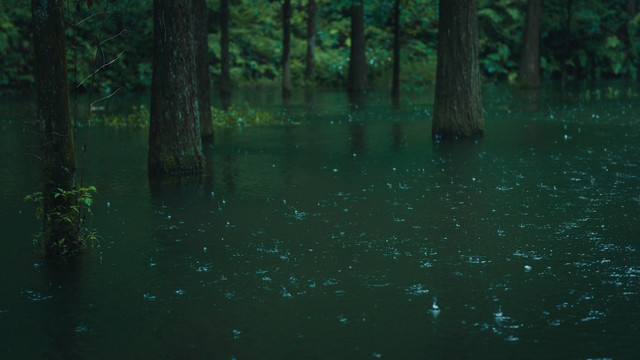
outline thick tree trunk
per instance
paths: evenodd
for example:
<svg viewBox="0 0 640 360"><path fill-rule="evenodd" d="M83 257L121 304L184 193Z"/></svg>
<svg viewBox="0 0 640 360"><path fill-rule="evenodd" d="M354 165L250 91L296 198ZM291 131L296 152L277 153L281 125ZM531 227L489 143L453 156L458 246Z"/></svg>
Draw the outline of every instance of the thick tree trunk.
<svg viewBox="0 0 640 360"><path fill-rule="evenodd" d="M282 85L282 95L283 99L290 99L292 87L290 69L290 46L291 26L290 22L291 14L291 0L284 0L282 9L283 11L283 34L282 57L283 74Z"/></svg>
<svg viewBox="0 0 640 360"><path fill-rule="evenodd" d="M196 76L198 95L198 106L200 114L200 123L202 140L212 144L214 137L214 132L211 114L210 81L209 70L208 37L208 20L206 2L205 0L192 0L192 4L194 12L194 20L193 18L196 68L197 75Z"/></svg>
<svg viewBox="0 0 640 360"><path fill-rule="evenodd" d="M477 0L439 0L439 15L438 56L432 136L437 139L442 138L474 137L483 135L484 123L482 111L481 80L478 55L479 51L477 9Z"/></svg>
<svg viewBox="0 0 640 360"><path fill-rule="evenodd" d="M366 63L365 47L364 6L364 0L356 0L351 7L351 37L350 56L349 69L347 83L347 90L350 92L362 92L366 90L367 86Z"/></svg>
<svg viewBox="0 0 640 360"><path fill-rule="evenodd" d="M629 18L629 20L632 20L635 16L637 13L637 7L636 0L627 0L626 5L627 10L627 14Z"/></svg>
<svg viewBox="0 0 640 360"><path fill-rule="evenodd" d="M524 32L523 35L523 46L522 55L519 72L518 82L521 87L528 88L536 88L540 87L540 34L541 12L541 0L528 0Z"/></svg>
<svg viewBox="0 0 640 360"><path fill-rule="evenodd" d="M223 100L229 100L231 93L230 63L229 54L229 19L230 17L229 0L220 0L220 30L221 64L220 87L220 93Z"/></svg>
<svg viewBox="0 0 640 360"><path fill-rule="evenodd" d="M393 21L394 30L393 63L392 93L392 97L397 99L399 97L400 87L400 22L400 0L395 0L394 8Z"/></svg>
<svg viewBox="0 0 640 360"><path fill-rule="evenodd" d="M316 31L316 4L315 0L308 0L307 37L306 67L305 68L305 79L308 85L313 82L314 78L315 64L315 53Z"/></svg>
<svg viewBox="0 0 640 360"><path fill-rule="evenodd" d="M154 0L154 52L149 139L148 171L150 176L173 174L198 173L203 171L204 165L200 127L200 111L197 94L196 65L195 57L194 36L192 32L193 12L191 1Z"/></svg>
<svg viewBox="0 0 640 360"><path fill-rule="evenodd" d="M42 172L44 184L43 193L43 231L46 256L54 257L78 252L83 244L78 237L79 223L78 214L71 209L78 204L75 196L56 196L60 191L69 192L74 189L74 176L76 168L75 149L69 105L69 92L67 75L65 38L62 0L32 0L33 37L35 52L35 73L37 96L37 120L41 127L42 137L42 157L43 163Z"/></svg>

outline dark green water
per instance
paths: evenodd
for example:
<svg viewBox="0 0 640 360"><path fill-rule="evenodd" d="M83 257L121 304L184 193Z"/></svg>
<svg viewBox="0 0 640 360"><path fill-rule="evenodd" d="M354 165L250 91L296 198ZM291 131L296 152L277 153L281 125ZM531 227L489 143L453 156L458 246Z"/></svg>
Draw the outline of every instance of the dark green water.
<svg viewBox="0 0 640 360"><path fill-rule="evenodd" d="M149 186L146 175L146 131L92 128L89 143L87 182L98 186L92 226L104 237L98 247L88 250L74 265L47 264L30 242L40 223L33 217L34 206L22 202L23 196L39 187L38 139L28 123L34 105L20 100L0 103L0 225L3 233L0 243L0 357L4 359L111 359L115 358L272 359L319 359L598 358L631 359L640 355L640 106L636 97L625 96L629 84L613 84L622 92L613 98L585 99L586 86L563 92L551 86L534 96L508 87L488 86L484 89L486 136L478 141L435 144L430 137L432 105L425 94L403 102L399 109L372 93L356 110L341 93L318 93L307 106L302 95L286 107L279 105L278 92L255 92L238 95L237 103L247 101L301 122L297 125L217 131L215 147L207 147L208 169L205 176Z"/></svg>

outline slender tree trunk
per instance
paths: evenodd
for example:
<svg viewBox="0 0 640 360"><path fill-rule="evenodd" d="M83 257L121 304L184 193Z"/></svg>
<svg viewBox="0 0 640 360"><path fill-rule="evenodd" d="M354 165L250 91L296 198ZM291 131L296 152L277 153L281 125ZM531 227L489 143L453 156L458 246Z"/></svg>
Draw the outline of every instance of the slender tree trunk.
<svg viewBox="0 0 640 360"><path fill-rule="evenodd" d="M521 87L528 88L536 88L540 87L540 36L541 6L542 0L528 0L524 32L523 35L523 47L518 82Z"/></svg>
<svg viewBox="0 0 640 360"><path fill-rule="evenodd" d="M626 5L627 10L627 14L629 18L629 20L632 20L635 16L637 13L637 5L636 0L627 0Z"/></svg>
<svg viewBox="0 0 640 360"><path fill-rule="evenodd" d="M356 0L351 7L351 37L350 56L349 69L347 83L347 90L350 92L361 92L366 91L367 85L365 45L364 8L364 0Z"/></svg>
<svg viewBox="0 0 640 360"><path fill-rule="evenodd" d="M563 88L567 77L567 69L566 65L570 55L571 28L572 8L572 0L566 0L566 15L564 45L563 58L561 67L562 75L561 83Z"/></svg>
<svg viewBox="0 0 640 360"><path fill-rule="evenodd" d="M75 149L72 125L70 115L66 57L66 50L62 0L32 0L33 35L35 55L35 73L37 96L37 120L41 127L42 137L42 172L44 185L43 192L43 233L46 254L50 257L77 253L81 248L82 244L78 236L79 224L78 214L71 209L78 204L74 196L55 196L61 190L68 192L74 190L74 177L76 168Z"/></svg>
<svg viewBox="0 0 640 360"><path fill-rule="evenodd" d="M149 139L148 171L150 176L170 174L198 173L203 171L204 165L200 127L200 110L198 100L194 38L192 27L194 10L190 1L154 0L154 52Z"/></svg>
<svg viewBox="0 0 640 360"><path fill-rule="evenodd" d="M202 140L212 144L214 137L214 132L211 114L210 82L209 69L208 38L208 20L206 2L205 0L192 0L192 4L194 12L193 27L194 25L194 37L196 68L197 73L196 77L198 94L197 95Z"/></svg>
<svg viewBox="0 0 640 360"><path fill-rule="evenodd" d="M394 8L393 21L394 27L393 66L392 92L392 97L397 99L399 97L400 87L400 22L401 9L400 8L400 0L395 0Z"/></svg>
<svg viewBox="0 0 640 360"><path fill-rule="evenodd" d="M229 100L231 93L230 62L229 53L229 23L230 15L229 0L220 0L220 31L221 35L220 39L221 55L221 65L220 88L220 92L223 102Z"/></svg>
<svg viewBox="0 0 640 360"><path fill-rule="evenodd" d="M315 64L315 52L316 30L316 4L315 0L308 0L307 38L306 66L305 69L305 78L308 85L313 82L314 78Z"/></svg>
<svg viewBox="0 0 640 360"><path fill-rule="evenodd" d="M432 135L435 139L446 138L474 137L483 135L484 123L482 111L481 80L479 65L479 50L477 8L477 0L439 0L439 13L438 56Z"/></svg>
<svg viewBox="0 0 640 360"><path fill-rule="evenodd" d="M283 99L290 99L292 87L290 69L290 44L291 26L290 22L291 14L291 0L284 0L282 9L283 11L283 34L282 57L283 74L282 87L282 95Z"/></svg>

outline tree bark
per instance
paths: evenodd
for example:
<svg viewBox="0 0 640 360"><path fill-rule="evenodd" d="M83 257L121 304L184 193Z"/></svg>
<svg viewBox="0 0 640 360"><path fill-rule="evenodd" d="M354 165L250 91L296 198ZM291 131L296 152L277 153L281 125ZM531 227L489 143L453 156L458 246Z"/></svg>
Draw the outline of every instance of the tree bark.
<svg viewBox="0 0 640 360"><path fill-rule="evenodd" d="M35 54L35 73L37 97L37 120L41 128L42 151L43 201L43 232L46 255L50 257L77 253L83 247L78 235L79 229L79 216L73 209L78 203L74 196L56 196L56 193L74 191L74 177L76 169L75 148L69 104L69 91L67 73L65 36L62 0L32 0L33 37Z"/></svg>
<svg viewBox="0 0 640 360"><path fill-rule="evenodd" d="M313 82L314 78L315 66L315 52L316 30L316 4L315 0L308 0L307 36L307 49L306 56L305 79L308 85Z"/></svg>
<svg viewBox="0 0 640 360"><path fill-rule="evenodd" d="M173 174L198 173L203 171L205 162L202 150L200 127L200 119L201 111L198 100L194 38L192 31L193 11L191 1L154 0L154 56L152 85L149 139L148 171L150 176Z"/></svg>
<svg viewBox="0 0 640 360"><path fill-rule="evenodd" d="M292 87L290 69L290 48L291 26L290 22L291 14L291 0L284 0L282 9L283 13L283 33L282 56L282 70L283 74L282 85L282 95L283 99L289 99L291 96Z"/></svg>
<svg viewBox="0 0 640 360"><path fill-rule="evenodd" d="M229 0L220 0L220 29L221 65L220 88L220 93L223 100L228 100L231 95L230 61L229 56L229 21L230 15Z"/></svg>
<svg viewBox="0 0 640 360"><path fill-rule="evenodd" d="M481 80L478 57L479 52L477 8L477 0L439 0L439 13L438 56L432 136L437 139L453 139L463 137L477 137L483 135L484 123L482 111Z"/></svg>
<svg viewBox="0 0 640 360"><path fill-rule="evenodd" d="M395 0L394 8L393 21L394 30L393 61L393 68L392 89L391 93L393 98L397 99L399 97L400 87L400 22L400 0Z"/></svg>
<svg viewBox="0 0 640 360"><path fill-rule="evenodd" d="M347 83L347 90L350 92L362 92L366 91L367 85L365 45L366 46L365 38L364 17L364 0L356 0L351 7L351 37L350 56L349 69Z"/></svg>
<svg viewBox="0 0 640 360"><path fill-rule="evenodd" d="M524 32L523 35L523 47L518 80L519 86L526 88L536 88L540 87L540 34L541 12L541 0L528 0Z"/></svg>
<svg viewBox="0 0 640 360"><path fill-rule="evenodd" d="M211 114L210 82L209 69L208 36L208 20L206 2L205 0L192 0L192 4L194 12L194 37L196 68L197 73L196 77L198 94L197 98L200 117L200 123L202 140L212 144L214 140L214 132Z"/></svg>

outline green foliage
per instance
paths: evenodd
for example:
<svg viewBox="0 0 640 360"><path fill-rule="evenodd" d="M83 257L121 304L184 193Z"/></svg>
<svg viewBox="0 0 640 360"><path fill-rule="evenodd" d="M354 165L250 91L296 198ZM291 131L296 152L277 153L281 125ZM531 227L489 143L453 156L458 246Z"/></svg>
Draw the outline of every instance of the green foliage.
<svg viewBox="0 0 640 360"><path fill-rule="evenodd" d="M567 8L568 1L542 1L541 64L543 76L554 78L560 76L592 78L621 76L636 77L640 64L640 17L628 18L625 0L573 0L571 9ZM102 93L109 93L116 88L137 90L149 88L152 74L153 34L153 0L121 0L106 2L95 2L92 8L72 6L66 9L70 85L83 80L107 63L96 75L96 86ZM281 79L282 16L281 1L249 0L232 0L230 8L230 62L232 83L237 87L279 86ZM306 47L307 0L292 0L291 76L294 86L342 87L347 75L350 39L349 8L354 0L317 0L316 67L313 82L307 84L304 75ZM512 79L517 72L522 48L522 32L526 15L526 0L479 0L480 65L485 77L491 80ZM416 87L433 82L435 75L438 17L438 0L402 0L401 33L402 40L401 79L405 86ZM0 88L18 88L33 83L30 2L19 0L1 0L0 13ZM373 86L388 86L391 75L393 36L391 18L394 0L366 0L365 15L369 83ZM209 24L208 42L213 86L217 84L220 73L220 59L219 0L207 0Z"/></svg>
<svg viewBox="0 0 640 360"><path fill-rule="evenodd" d="M240 129L252 126L277 125L287 124L288 122L275 119L273 115L270 113L250 108L247 104L240 106L231 106L226 110L222 110L212 107L212 119L214 126L229 128L238 128Z"/></svg>
<svg viewBox="0 0 640 360"><path fill-rule="evenodd" d="M131 113L124 115L120 114L106 115L101 118L93 117L89 122L89 126L94 126L97 124L104 124L105 126L119 128L149 128L150 115L149 110L143 105L138 106L133 106Z"/></svg>
<svg viewBox="0 0 640 360"><path fill-rule="evenodd" d="M59 189L53 194L54 198L73 198L76 200L70 210L65 209L58 207L47 213L44 213L44 198L42 192L35 192L25 196L24 201L36 203L36 218L42 219L46 222L62 221L73 224L75 219L79 219L78 233L81 247L85 247L88 243L95 244L100 238L98 234L87 227L85 213L91 216L91 206L93 202L93 194L98 191L95 186L90 186L69 190ZM55 246L60 247L60 253L64 255L68 254L70 247L63 238L58 241ZM37 245L43 245L44 235L42 231L34 235L33 242Z"/></svg>
<svg viewBox="0 0 640 360"><path fill-rule="evenodd" d="M236 128L244 128L254 126L281 125L291 123L285 120L277 120L272 113L252 108L247 104L230 106L227 110L221 110L211 106L212 114L212 122L215 127ZM149 127L150 115L149 110L143 105L132 107L132 113L124 114L105 115L100 118L96 117L89 120L89 126L103 125L108 127L121 128L134 128L145 129Z"/></svg>

